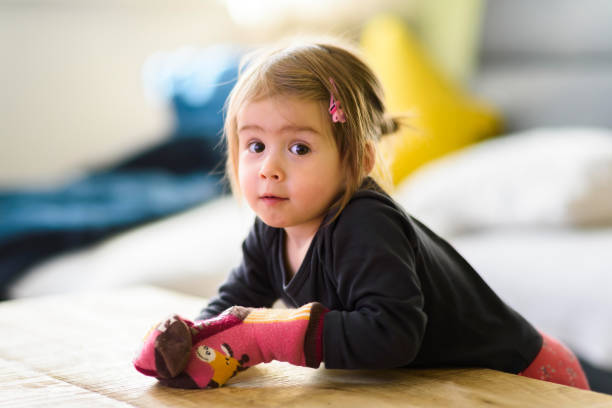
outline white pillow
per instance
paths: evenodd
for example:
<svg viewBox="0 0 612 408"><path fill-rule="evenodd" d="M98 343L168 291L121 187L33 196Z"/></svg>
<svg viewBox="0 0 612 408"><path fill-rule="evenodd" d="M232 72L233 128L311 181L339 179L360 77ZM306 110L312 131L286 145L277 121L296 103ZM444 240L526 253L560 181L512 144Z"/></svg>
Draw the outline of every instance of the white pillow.
<svg viewBox="0 0 612 408"><path fill-rule="evenodd" d="M612 131L608 129L586 128L540 128L478 143L425 165L398 186L394 196L406 210L442 235L453 235L475 230L508 226L582 226L612 223Z"/></svg>

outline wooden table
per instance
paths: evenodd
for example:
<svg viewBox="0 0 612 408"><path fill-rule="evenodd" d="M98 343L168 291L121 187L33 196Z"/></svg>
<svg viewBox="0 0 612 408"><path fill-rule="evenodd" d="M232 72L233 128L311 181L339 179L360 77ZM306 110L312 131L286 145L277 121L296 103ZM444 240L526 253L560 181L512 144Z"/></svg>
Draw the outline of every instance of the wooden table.
<svg viewBox="0 0 612 408"><path fill-rule="evenodd" d="M316 370L277 363L256 366L236 376L223 388L212 390L182 390L166 388L157 384L155 379L141 375L131 366L131 360L144 334L152 324L172 312L177 312L185 316L194 316L204 304L204 300L150 287L139 287L114 291L27 299L0 303L0 406L17 407L51 406L56 407L237 407L309 407L326 406L379 408L394 406L425 407L445 406L560 407L612 407L612 397L485 369L448 369L426 370L399 369L391 370Z"/></svg>

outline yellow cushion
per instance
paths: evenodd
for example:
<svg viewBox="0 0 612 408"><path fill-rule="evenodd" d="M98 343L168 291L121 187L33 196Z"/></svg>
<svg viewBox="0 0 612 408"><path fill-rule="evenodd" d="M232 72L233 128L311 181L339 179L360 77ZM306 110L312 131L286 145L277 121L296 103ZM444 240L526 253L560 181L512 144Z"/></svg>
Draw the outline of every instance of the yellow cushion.
<svg viewBox="0 0 612 408"><path fill-rule="evenodd" d="M385 90L387 109L393 113L408 113L408 125L395 135L383 139L381 145L382 153L389 158L392 181L396 185L414 170L428 161L479 140L499 133L501 129L501 120L493 109L473 99L462 91L458 86L442 76L420 46L405 24L400 18L385 14L373 18L366 26L362 34L361 45L366 59L381 81Z"/></svg>

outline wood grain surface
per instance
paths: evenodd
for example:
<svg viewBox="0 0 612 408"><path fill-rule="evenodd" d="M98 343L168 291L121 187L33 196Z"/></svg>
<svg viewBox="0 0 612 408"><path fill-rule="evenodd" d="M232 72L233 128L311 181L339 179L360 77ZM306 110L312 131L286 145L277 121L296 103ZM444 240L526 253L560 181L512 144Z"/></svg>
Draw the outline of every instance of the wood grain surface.
<svg viewBox="0 0 612 408"><path fill-rule="evenodd" d="M151 287L138 287L114 291L19 300L0 303L0 407L207 407L319 407L323 406L356 407L491 407L612 407L612 397L604 395L485 369L468 368L454 369L335 370L302 368L276 362L256 366L236 376L222 388L213 390L179 390L160 386L155 379L141 375L132 367L131 360L143 336L153 324L174 311L187 317L193 317L204 304L204 300Z"/></svg>

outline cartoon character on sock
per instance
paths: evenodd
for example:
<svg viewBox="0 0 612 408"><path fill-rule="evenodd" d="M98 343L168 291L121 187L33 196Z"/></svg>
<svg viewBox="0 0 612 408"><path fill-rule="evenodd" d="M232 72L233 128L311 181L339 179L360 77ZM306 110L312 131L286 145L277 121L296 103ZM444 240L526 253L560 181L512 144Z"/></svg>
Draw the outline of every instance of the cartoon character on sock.
<svg viewBox="0 0 612 408"><path fill-rule="evenodd" d="M236 375L237 371L242 371L247 369L243 365L250 360L247 354L243 354L240 360L236 360L233 356L233 352L229 344L224 343L221 345L222 353L206 345L199 346L195 349L195 353L198 359L205 363L210 364L213 371L212 377L207 386L207 388L215 388L224 383L230 378Z"/></svg>

